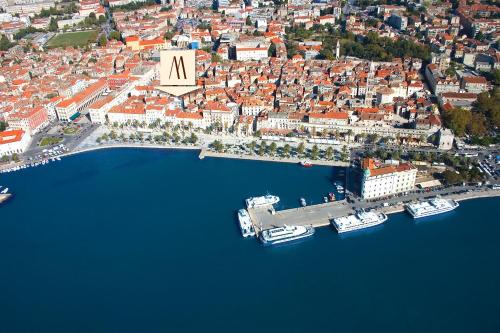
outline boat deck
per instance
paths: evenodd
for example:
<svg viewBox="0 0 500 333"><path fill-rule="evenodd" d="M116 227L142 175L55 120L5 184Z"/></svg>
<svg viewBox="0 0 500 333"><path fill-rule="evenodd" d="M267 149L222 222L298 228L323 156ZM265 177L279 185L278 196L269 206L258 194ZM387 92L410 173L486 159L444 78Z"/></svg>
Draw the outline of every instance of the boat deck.
<svg viewBox="0 0 500 333"><path fill-rule="evenodd" d="M348 215L353 213L351 206L344 200L327 203L290 209L275 212L274 216L271 212L271 207L263 208L258 208L248 209L251 218L256 230L267 229L275 227L279 227L285 225L311 225L315 227L328 226L331 219Z"/></svg>

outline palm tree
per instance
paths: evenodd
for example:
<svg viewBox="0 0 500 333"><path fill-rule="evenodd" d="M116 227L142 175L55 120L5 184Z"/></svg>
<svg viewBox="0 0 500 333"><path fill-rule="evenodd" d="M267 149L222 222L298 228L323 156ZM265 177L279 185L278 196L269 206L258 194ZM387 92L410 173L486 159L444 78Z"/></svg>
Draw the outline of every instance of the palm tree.
<svg viewBox="0 0 500 333"><path fill-rule="evenodd" d="M283 154L285 157L289 157L290 155L291 150L291 146L289 144L285 144L285 146L283 148Z"/></svg>
<svg viewBox="0 0 500 333"><path fill-rule="evenodd" d="M351 138L353 134L353 130L351 129L350 128L347 132L348 143L350 143L350 138Z"/></svg>
<svg viewBox="0 0 500 333"><path fill-rule="evenodd" d="M312 147L311 154L311 159L315 160L318 159L319 155L319 149L317 145L316 144Z"/></svg>
<svg viewBox="0 0 500 333"><path fill-rule="evenodd" d="M191 144L196 144L197 140L198 142L198 137L195 135L197 134L191 133L191 135L189 139L189 142L193 143Z"/></svg>
<svg viewBox="0 0 500 333"><path fill-rule="evenodd" d="M303 155L305 151L305 146L303 142L301 142L297 147L297 153L299 156L303 156Z"/></svg>
<svg viewBox="0 0 500 333"><path fill-rule="evenodd" d="M332 147L328 147L326 151L326 157L328 160L332 160L334 152Z"/></svg>
<svg viewBox="0 0 500 333"><path fill-rule="evenodd" d="M263 156L266 151L267 145L265 141L262 141L262 143L260 145L258 153L261 156Z"/></svg>
<svg viewBox="0 0 500 333"><path fill-rule="evenodd" d="M274 156L275 153L277 149L277 146L275 142L273 142L269 145L268 150L269 155Z"/></svg>
<svg viewBox="0 0 500 333"><path fill-rule="evenodd" d="M345 144L342 148L341 157L342 161L346 162L348 159L348 150L346 145Z"/></svg>
<svg viewBox="0 0 500 333"><path fill-rule="evenodd" d="M248 146L249 149L252 154L254 153L257 143L256 145L256 141L253 141L249 143Z"/></svg>

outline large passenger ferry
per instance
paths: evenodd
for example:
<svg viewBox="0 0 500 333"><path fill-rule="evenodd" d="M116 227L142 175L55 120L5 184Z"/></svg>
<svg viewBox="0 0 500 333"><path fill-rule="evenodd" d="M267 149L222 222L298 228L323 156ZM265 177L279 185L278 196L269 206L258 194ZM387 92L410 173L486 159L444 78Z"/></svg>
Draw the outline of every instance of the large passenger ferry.
<svg viewBox="0 0 500 333"><path fill-rule="evenodd" d="M251 221L250 217L248 213L245 209L240 209L238 212L238 217L240 229L243 237L251 237L255 236L255 232L254 227Z"/></svg>
<svg viewBox="0 0 500 333"><path fill-rule="evenodd" d="M405 207L408 213L414 218L418 218L436 215L442 213L448 212L453 210L460 206L458 202L454 200L450 200L439 198L434 198L427 201L420 202L407 204Z"/></svg>
<svg viewBox="0 0 500 333"><path fill-rule="evenodd" d="M253 197L246 199L246 202L247 208L255 208L272 205L277 203L281 200L278 196L270 195L264 195L266 196L254 197Z"/></svg>
<svg viewBox="0 0 500 333"><path fill-rule="evenodd" d="M261 233L259 238L264 245L271 245L283 243L308 237L312 236L316 230L311 226L286 226L263 230Z"/></svg>
<svg viewBox="0 0 500 333"><path fill-rule="evenodd" d="M338 233L343 233L367 228L379 225L385 222L388 218L386 214L375 212L370 212L360 211L355 214L343 217L336 218L332 221L332 225L337 229Z"/></svg>

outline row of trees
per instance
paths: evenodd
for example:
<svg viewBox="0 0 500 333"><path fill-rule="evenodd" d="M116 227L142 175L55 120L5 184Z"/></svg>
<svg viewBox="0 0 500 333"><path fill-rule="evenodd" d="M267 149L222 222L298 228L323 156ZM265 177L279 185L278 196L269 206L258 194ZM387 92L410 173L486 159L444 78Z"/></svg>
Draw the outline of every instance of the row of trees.
<svg viewBox="0 0 500 333"><path fill-rule="evenodd" d="M19 162L20 159L19 158L18 154L15 153L10 156L7 155L3 155L0 160L0 162L5 163L7 163L11 161L15 162Z"/></svg>
<svg viewBox="0 0 500 333"><path fill-rule="evenodd" d="M268 155L269 156L278 156L283 158L287 158L293 155L302 158L307 157L313 160L318 160L321 156L328 160L333 160L335 156L335 153L332 147L329 147L325 150L320 150L318 146L314 145L311 149L307 149L304 143L301 143L296 147L286 144L280 148L275 142L268 144L263 140L259 145L255 140L247 144L247 147L251 154L256 154L260 156ZM209 147L219 153L225 152L229 145L224 145L220 140L216 140L210 144ZM341 160L347 161L348 157L347 147L345 145L340 155Z"/></svg>
<svg viewBox="0 0 500 333"><path fill-rule="evenodd" d="M72 2L62 8L63 9L58 9L54 7L50 7L49 9L42 9L40 13L34 16L37 17L46 17L59 16L66 15L78 12L78 7L76 6L76 2Z"/></svg>
<svg viewBox="0 0 500 333"><path fill-rule="evenodd" d="M134 11L148 6L155 5L157 4L155 0L146 0L144 1L132 2L124 5L116 6L110 8L112 12L117 11Z"/></svg>
<svg viewBox="0 0 500 333"><path fill-rule="evenodd" d="M131 133L128 137L122 132L119 136L116 131L113 130L108 133L106 133L96 139L97 144L98 143L110 141L120 141L124 142L129 141L145 141L154 142L159 144L163 143L172 142L176 144L180 143L185 144L196 144L199 140L196 134L192 133L188 136L183 138L175 131L171 134L165 131L160 135L148 135L145 139L143 133L139 132L135 133Z"/></svg>

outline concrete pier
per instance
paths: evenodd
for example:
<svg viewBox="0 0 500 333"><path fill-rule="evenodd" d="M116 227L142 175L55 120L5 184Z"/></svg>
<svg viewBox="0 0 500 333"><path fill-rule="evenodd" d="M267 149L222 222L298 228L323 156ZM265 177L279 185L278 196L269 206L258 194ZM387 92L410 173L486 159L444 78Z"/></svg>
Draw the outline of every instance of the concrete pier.
<svg viewBox="0 0 500 333"><path fill-rule="evenodd" d="M267 229L287 225L311 225L315 227L329 226L332 219L349 215L354 213L356 208L360 208L355 204L349 204L344 200L279 211L275 211L271 206L264 208L247 209L257 232ZM457 194L441 195L442 198L451 199L459 201L471 199L493 197L500 197L500 190L489 190L474 191ZM362 208L367 209L371 209L388 214L392 214L402 212L405 210L403 203L393 204L387 207L380 207L381 201L370 205L364 205ZM429 193L424 193L418 198L411 197L411 200L424 200L429 197ZM405 197L396 198L402 202L407 201Z"/></svg>
<svg viewBox="0 0 500 333"><path fill-rule="evenodd" d="M270 206L265 208L248 209L251 218L257 231L285 225L310 225L317 227L328 226L331 219L348 215L353 213L353 208L344 200L332 202L296 208L273 212L273 210Z"/></svg>

